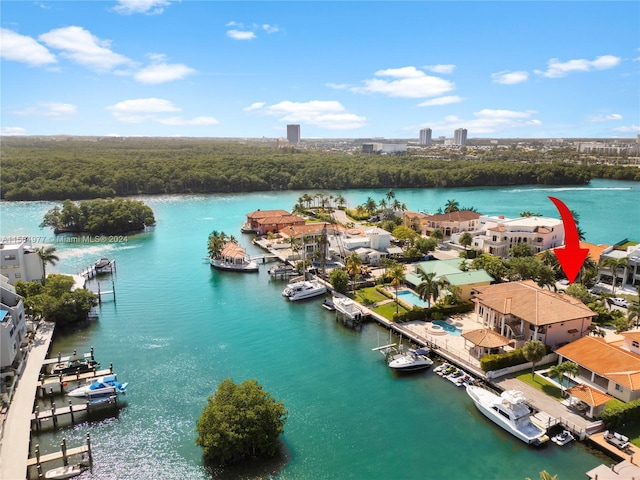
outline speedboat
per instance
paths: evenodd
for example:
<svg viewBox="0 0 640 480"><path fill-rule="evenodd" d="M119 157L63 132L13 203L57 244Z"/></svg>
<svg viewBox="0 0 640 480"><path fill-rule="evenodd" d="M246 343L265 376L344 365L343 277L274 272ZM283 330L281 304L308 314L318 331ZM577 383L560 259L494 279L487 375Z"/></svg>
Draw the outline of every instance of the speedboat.
<svg viewBox="0 0 640 480"><path fill-rule="evenodd" d="M109 258L103 257L94 263L94 269L96 274L105 274L112 273L115 267L114 263Z"/></svg>
<svg viewBox="0 0 640 480"><path fill-rule="evenodd" d="M335 311L336 309L334 302L330 300L326 300L322 303L322 307L330 311Z"/></svg>
<svg viewBox="0 0 640 480"><path fill-rule="evenodd" d="M68 393L69 396L76 397L86 397L91 398L109 396L119 393L125 393L129 383L119 383L115 374L89 380L86 385L77 388Z"/></svg>
<svg viewBox="0 0 640 480"><path fill-rule="evenodd" d="M77 359L77 360L64 361L59 363L54 364L51 370L52 375L84 373L91 371L96 368L100 366L100 363L94 360Z"/></svg>
<svg viewBox="0 0 640 480"><path fill-rule="evenodd" d="M572 434L569 430L563 430L563 431L553 437L552 438L551 440L558 445L563 446L569 443L574 440L574 436Z"/></svg>
<svg viewBox="0 0 640 480"><path fill-rule="evenodd" d="M66 479L78 476L88 469L88 468L85 464L81 463L82 464L76 464L63 466L48 470L45 474L44 478L49 479Z"/></svg>
<svg viewBox="0 0 640 480"><path fill-rule="evenodd" d="M533 423L530 417L532 413L521 391L513 390L508 390L499 395L478 386L471 385L466 387L467 393L481 413L498 425L525 443L539 446L549 440L545 430Z"/></svg>
<svg viewBox="0 0 640 480"><path fill-rule="evenodd" d="M349 298L345 297L337 297L333 296L333 303L337 311L344 315L353 320L357 320L362 318L362 312L355 302Z"/></svg>
<svg viewBox="0 0 640 480"><path fill-rule="evenodd" d="M410 349L405 352L397 348L395 344L390 344L371 349L374 351L379 351L385 358L389 367L394 370L399 371L414 371L429 368L434 362L428 356L429 350L425 348L414 349Z"/></svg>
<svg viewBox="0 0 640 480"><path fill-rule="evenodd" d="M307 280L288 284L282 292L282 295L292 301L296 301L314 297L325 294L327 291L327 287L322 283L316 280L312 281L305 281Z"/></svg>

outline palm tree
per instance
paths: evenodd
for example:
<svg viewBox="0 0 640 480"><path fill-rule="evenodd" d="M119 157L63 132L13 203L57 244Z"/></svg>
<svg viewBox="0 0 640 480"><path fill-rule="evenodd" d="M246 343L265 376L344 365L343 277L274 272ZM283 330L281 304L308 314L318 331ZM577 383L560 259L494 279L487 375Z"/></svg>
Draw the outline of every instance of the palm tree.
<svg viewBox="0 0 640 480"><path fill-rule="evenodd" d="M625 269L629 267L628 258L608 258L602 261L601 265L610 269L613 280L612 287L613 285L612 292L615 294L616 285L617 281L617 273L620 268Z"/></svg>
<svg viewBox="0 0 640 480"><path fill-rule="evenodd" d="M422 282L416 287L416 291L419 295L421 300L426 301L428 305L428 309L430 307L432 298L437 298L439 292L440 286L440 282L435 280L436 272L431 272L427 273L420 268L419 272Z"/></svg>
<svg viewBox="0 0 640 480"><path fill-rule="evenodd" d="M338 206L339 207L344 206L346 202L345 198L340 194L335 197L335 201Z"/></svg>
<svg viewBox="0 0 640 480"><path fill-rule="evenodd" d="M385 209L387 207L387 203L383 197L378 203L378 204L381 209Z"/></svg>
<svg viewBox="0 0 640 480"><path fill-rule="evenodd" d="M439 228L437 228L431 232L430 237L431 237L439 241L443 239L444 237L443 231Z"/></svg>
<svg viewBox="0 0 640 480"><path fill-rule="evenodd" d="M213 259L218 257L223 249L225 244L231 241L235 242L235 238L233 236L229 237L222 231L213 230L208 238L208 249L209 257Z"/></svg>
<svg viewBox="0 0 640 480"><path fill-rule="evenodd" d="M55 255L56 248L52 246L44 246L44 245L37 249L37 253L40 258L42 262L43 269L42 284L44 285L46 281L46 268L47 264L51 264L53 266L59 261L59 257Z"/></svg>
<svg viewBox="0 0 640 480"><path fill-rule="evenodd" d="M391 284L395 289L396 313L398 313L398 288L404 280L405 271L404 270L404 265L398 263L393 265L389 272L389 276L391 279Z"/></svg>
<svg viewBox="0 0 640 480"><path fill-rule="evenodd" d="M368 197L365 203L364 207L368 214L371 215L375 213L377 204L376 203L374 199L370 197Z"/></svg>
<svg viewBox="0 0 640 480"><path fill-rule="evenodd" d="M468 258L468 247L472 244L473 240L473 239L472 235L468 232L464 232L459 238L459 242L465 249L465 258Z"/></svg>
<svg viewBox="0 0 640 480"><path fill-rule="evenodd" d="M546 347L541 341L537 340L530 340L525 342L524 346L522 348L522 352L524 357L527 361L532 363L532 369L531 373L533 379L535 364L538 363L546 354Z"/></svg>
<svg viewBox="0 0 640 480"><path fill-rule="evenodd" d="M354 252L346 258L346 267L347 273L351 276L353 280L352 289L355 293L355 285L357 281L358 276L360 275L362 263L363 263L362 259L358 256L356 252Z"/></svg>
<svg viewBox="0 0 640 480"><path fill-rule="evenodd" d="M562 393L564 394L564 390L563 377L565 373L569 374L571 376L576 376L579 372L579 368L577 364L573 362L566 361L559 364L553 366L549 369L548 374L549 377L558 379L558 382L560 385Z"/></svg>
<svg viewBox="0 0 640 480"><path fill-rule="evenodd" d="M444 213L451 213L457 211L459 211L459 201L458 203L455 199L451 199L449 200L448 200L446 205L445 208Z"/></svg>
<svg viewBox="0 0 640 480"><path fill-rule="evenodd" d="M295 255L299 251L301 247L300 244L300 240L297 238L293 236L289 237L289 244L293 254Z"/></svg>
<svg viewBox="0 0 640 480"><path fill-rule="evenodd" d="M389 202L390 201L395 198L395 191L394 193L392 189L388 189L390 190L386 193L386 198Z"/></svg>
<svg viewBox="0 0 640 480"><path fill-rule="evenodd" d="M634 306L629 306L627 311L627 315L628 325L637 327L640 322L640 306L632 305Z"/></svg>

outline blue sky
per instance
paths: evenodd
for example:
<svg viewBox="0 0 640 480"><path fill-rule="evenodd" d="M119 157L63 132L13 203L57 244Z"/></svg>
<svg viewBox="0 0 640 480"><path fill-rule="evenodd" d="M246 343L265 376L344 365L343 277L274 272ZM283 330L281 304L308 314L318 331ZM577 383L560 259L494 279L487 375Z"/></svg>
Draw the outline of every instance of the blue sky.
<svg viewBox="0 0 640 480"><path fill-rule="evenodd" d="M431 128L434 136L452 137L456 128L467 128L469 138L635 137L640 131L640 1L560 2L479 1L413 2L215 2L188 0L50 1L1 1L0 129L4 135L92 135L230 137L286 137L286 123L301 124L301 138L417 138L420 128Z"/></svg>

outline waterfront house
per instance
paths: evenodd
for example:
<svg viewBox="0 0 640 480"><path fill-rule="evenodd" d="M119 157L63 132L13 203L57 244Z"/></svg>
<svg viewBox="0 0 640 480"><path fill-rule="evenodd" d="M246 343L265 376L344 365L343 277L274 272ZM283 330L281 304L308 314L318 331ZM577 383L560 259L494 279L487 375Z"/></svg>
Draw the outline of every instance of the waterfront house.
<svg viewBox="0 0 640 480"><path fill-rule="evenodd" d="M292 214L284 210L258 210L247 214L247 222L243 227L243 231L251 231L260 234L265 234L270 232L277 233L288 226L300 225L304 225L306 222L304 218Z"/></svg>
<svg viewBox="0 0 640 480"><path fill-rule="evenodd" d="M3 369L12 365L19 353L21 344L25 336L27 331L23 300L21 296L17 294L15 289L8 281L6 276L0 274L0 368Z"/></svg>
<svg viewBox="0 0 640 480"><path fill-rule="evenodd" d="M528 281L506 283L477 287L474 293L475 311L477 317L484 327L493 329L509 339L514 348L520 347L528 340L538 340L551 347L574 341L589 333L593 318L597 315L576 298L542 289L532 281Z"/></svg>
<svg viewBox="0 0 640 480"><path fill-rule="evenodd" d="M19 280L27 282L34 281L42 281L44 274L44 266L42 261L36 250L32 245L30 239L26 238L16 238L14 242L0 243L0 274L7 278L8 283L13 284Z"/></svg>
<svg viewBox="0 0 640 480"><path fill-rule="evenodd" d="M426 226L429 215L419 212L407 211L403 211L403 225L414 230L420 234Z"/></svg>
<svg viewBox="0 0 640 480"><path fill-rule="evenodd" d="M345 230L343 226L336 224L332 224L325 222L319 222L317 223L309 223L301 225L289 225L281 229L280 234L285 244L293 238L299 249L300 254L296 254L290 259L312 258L316 251L321 252L323 245L325 250L324 255L328 259L329 253L330 238L335 237Z"/></svg>
<svg viewBox="0 0 640 480"><path fill-rule="evenodd" d="M486 217L479 220L480 230L472 232L473 238L472 247L490 254L506 258L510 248L521 243L528 244L534 254L553 248L562 246L564 242L564 226L560 219L532 216L513 219L509 219L502 217ZM453 235L451 240L456 242L460 235Z"/></svg>
<svg viewBox="0 0 640 480"><path fill-rule="evenodd" d="M556 352L559 357L559 362L568 361L576 363L579 367L579 373L576 379L581 382L586 384L622 401L627 402L640 398L640 332L635 331L621 333L622 341L616 336L605 338L587 336L559 348Z"/></svg>
<svg viewBox="0 0 640 480"><path fill-rule="evenodd" d="M469 210L462 210L453 212L441 214L427 215L427 218L424 220L425 224L421 232L424 235L429 236L434 230L439 229L443 232L444 238L448 238L455 234L466 232L476 231L479 226L480 213Z"/></svg>
<svg viewBox="0 0 640 480"><path fill-rule="evenodd" d="M415 288L422 283L421 271L427 274L434 274L433 280L436 282L443 280L450 284L458 287L460 292L460 300L467 301L471 299L473 293L478 287L490 285L494 280L485 270L474 270L464 271L460 269L461 259L449 259L447 260L435 260L415 263L413 270L405 275L405 281Z"/></svg>
<svg viewBox="0 0 640 480"><path fill-rule="evenodd" d="M600 256L600 260L604 262L606 259L626 260L627 265L621 265L614 273L610 267L599 267L597 281L605 281L612 284L614 275L616 285L629 285L634 287L640 285L640 244L635 244L624 247L617 245L612 246L605 249Z"/></svg>

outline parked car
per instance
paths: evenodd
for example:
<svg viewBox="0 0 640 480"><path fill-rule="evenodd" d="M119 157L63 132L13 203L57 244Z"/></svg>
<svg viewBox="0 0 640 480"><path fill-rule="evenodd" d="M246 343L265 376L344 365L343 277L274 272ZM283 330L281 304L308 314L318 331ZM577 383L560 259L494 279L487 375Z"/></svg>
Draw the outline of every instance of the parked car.
<svg viewBox="0 0 640 480"><path fill-rule="evenodd" d="M615 298L611 298L611 302L615 305L621 307L628 308L630 304L626 299L619 297L613 297Z"/></svg>

